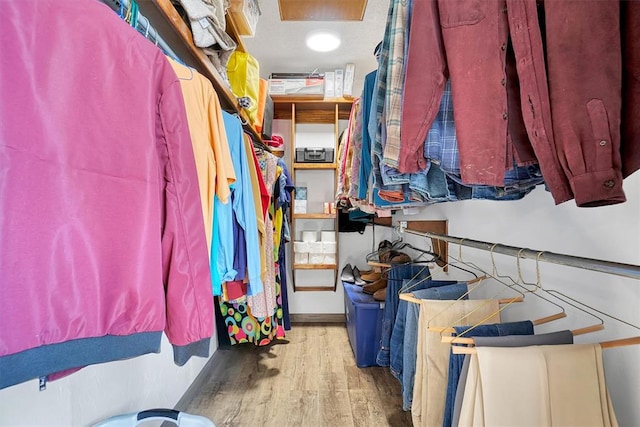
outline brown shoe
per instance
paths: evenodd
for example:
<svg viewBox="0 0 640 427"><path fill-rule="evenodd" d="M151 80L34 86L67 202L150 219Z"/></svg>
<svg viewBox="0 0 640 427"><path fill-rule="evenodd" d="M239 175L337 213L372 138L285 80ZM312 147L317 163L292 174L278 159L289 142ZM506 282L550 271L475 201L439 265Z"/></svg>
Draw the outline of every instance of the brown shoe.
<svg viewBox="0 0 640 427"><path fill-rule="evenodd" d="M390 263L395 264L402 264L411 263L412 259L406 254L402 253L398 253L398 254L394 256L390 259Z"/></svg>
<svg viewBox="0 0 640 427"><path fill-rule="evenodd" d="M377 290L373 295L374 300L379 301L385 301L386 299L387 287L384 287L384 288Z"/></svg>
<svg viewBox="0 0 640 427"><path fill-rule="evenodd" d="M363 293L367 294L372 295L378 290L386 287L387 285L387 279L385 278L380 278L380 279L370 284L366 285L362 287Z"/></svg>
<svg viewBox="0 0 640 427"><path fill-rule="evenodd" d="M361 278L367 282L374 282L379 279L380 279L382 273L380 272L370 272L372 273L367 273L365 274L361 273Z"/></svg>

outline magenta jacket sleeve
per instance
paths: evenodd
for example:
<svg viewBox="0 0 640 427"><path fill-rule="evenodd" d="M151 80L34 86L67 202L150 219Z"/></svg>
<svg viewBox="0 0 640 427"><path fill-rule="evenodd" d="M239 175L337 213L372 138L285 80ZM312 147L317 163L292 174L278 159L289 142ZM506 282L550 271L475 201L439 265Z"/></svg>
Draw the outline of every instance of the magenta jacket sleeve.
<svg viewBox="0 0 640 427"><path fill-rule="evenodd" d="M207 245L203 222L196 168L183 99L178 80L176 79L162 93L159 108L159 118L156 127L161 179L165 186L161 193L163 210L162 247L163 277L166 296L166 333L170 342L175 346L185 346L211 337L213 330L213 304ZM173 73L167 64L168 72Z"/></svg>

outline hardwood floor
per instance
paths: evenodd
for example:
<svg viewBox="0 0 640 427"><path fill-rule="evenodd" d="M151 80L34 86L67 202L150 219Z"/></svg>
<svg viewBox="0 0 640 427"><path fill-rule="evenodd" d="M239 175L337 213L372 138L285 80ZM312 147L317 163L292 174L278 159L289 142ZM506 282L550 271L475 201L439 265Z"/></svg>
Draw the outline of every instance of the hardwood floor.
<svg viewBox="0 0 640 427"><path fill-rule="evenodd" d="M212 420L216 426L302 426L306 427L339 426L411 426L411 413L402 411L400 384L390 373L388 368L377 367L361 368L356 367L344 324L294 324L285 341L276 342L267 348L245 345L219 348L209 366L203 373L205 377L200 388L190 402L177 408L189 413L202 415Z"/></svg>

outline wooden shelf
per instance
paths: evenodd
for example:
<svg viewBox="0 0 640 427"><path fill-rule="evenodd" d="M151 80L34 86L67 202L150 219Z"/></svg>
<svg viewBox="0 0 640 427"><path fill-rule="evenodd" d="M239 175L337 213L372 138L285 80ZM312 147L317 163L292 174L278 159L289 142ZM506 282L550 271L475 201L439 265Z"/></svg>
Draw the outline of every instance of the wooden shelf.
<svg viewBox="0 0 640 427"><path fill-rule="evenodd" d="M310 270L334 270L337 268L336 264L293 264L293 269Z"/></svg>
<svg viewBox="0 0 640 427"><path fill-rule="evenodd" d="M247 52L246 47L244 41L240 35L235 22L228 13L225 14L226 24L226 31L237 44L236 50L243 52Z"/></svg>
<svg viewBox="0 0 640 427"><path fill-rule="evenodd" d="M185 64L194 68L201 74L211 81L218 96L223 109L237 112L244 123L249 123L250 121L246 112L238 103L237 99L226 82L202 49L195 45L191 31L171 2L171 0L137 0L141 13L149 20L152 26ZM252 125L247 124L243 126L258 139L261 140L261 136ZM228 26L227 32L231 32L230 36L241 46L241 39L237 34L233 34L233 26Z"/></svg>
<svg viewBox="0 0 640 427"><path fill-rule="evenodd" d="M292 169L307 169L311 170L316 169L336 169L337 166L336 163L293 163L292 165Z"/></svg>
<svg viewBox="0 0 640 427"><path fill-rule="evenodd" d="M325 291L330 291L332 292L336 290L336 286L321 287L323 286L297 286L296 291L308 292Z"/></svg>
<svg viewBox="0 0 640 427"><path fill-rule="evenodd" d="M285 96L271 95L274 105L274 119L286 119L291 120L292 116L292 105L296 106L296 123L333 123L335 120L335 109L337 104L338 110L338 115L340 120L348 120L351 111L353 100L352 98L330 98L326 99L310 96Z"/></svg>
<svg viewBox="0 0 640 427"><path fill-rule="evenodd" d="M293 214L293 218L298 219L335 219L336 215L334 212L334 214L314 213L309 213L303 214L299 213L297 214Z"/></svg>

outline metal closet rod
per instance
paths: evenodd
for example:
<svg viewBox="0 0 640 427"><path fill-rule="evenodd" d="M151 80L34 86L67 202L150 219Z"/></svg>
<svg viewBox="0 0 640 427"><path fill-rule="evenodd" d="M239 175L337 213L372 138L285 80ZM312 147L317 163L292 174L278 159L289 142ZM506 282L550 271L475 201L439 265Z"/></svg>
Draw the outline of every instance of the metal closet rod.
<svg viewBox="0 0 640 427"><path fill-rule="evenodd" d="M620 263L596 259L587 258L531 249L517 247L474 240L429 232L421 232L408 229L404 229L403 232L419 236L431 238L474 248L525 259L532 259L566 266L595 271L636 279L640 279L640 266L636 265Z"/></svg>
<svg viewBox="0 0 640 427"><path fill-rule="evenodd" d="M136 30L142 34L148 39L155 44L167 55L174 59L178 59L178 57L165 41L160 36L155 28L150 25L149 19L142 15L142 13L138 12L138 22ZM130 0L99 0L103 3L109 6L113 10L119 13L121 3L126 8L128 8L130 4Z"/></svg>

